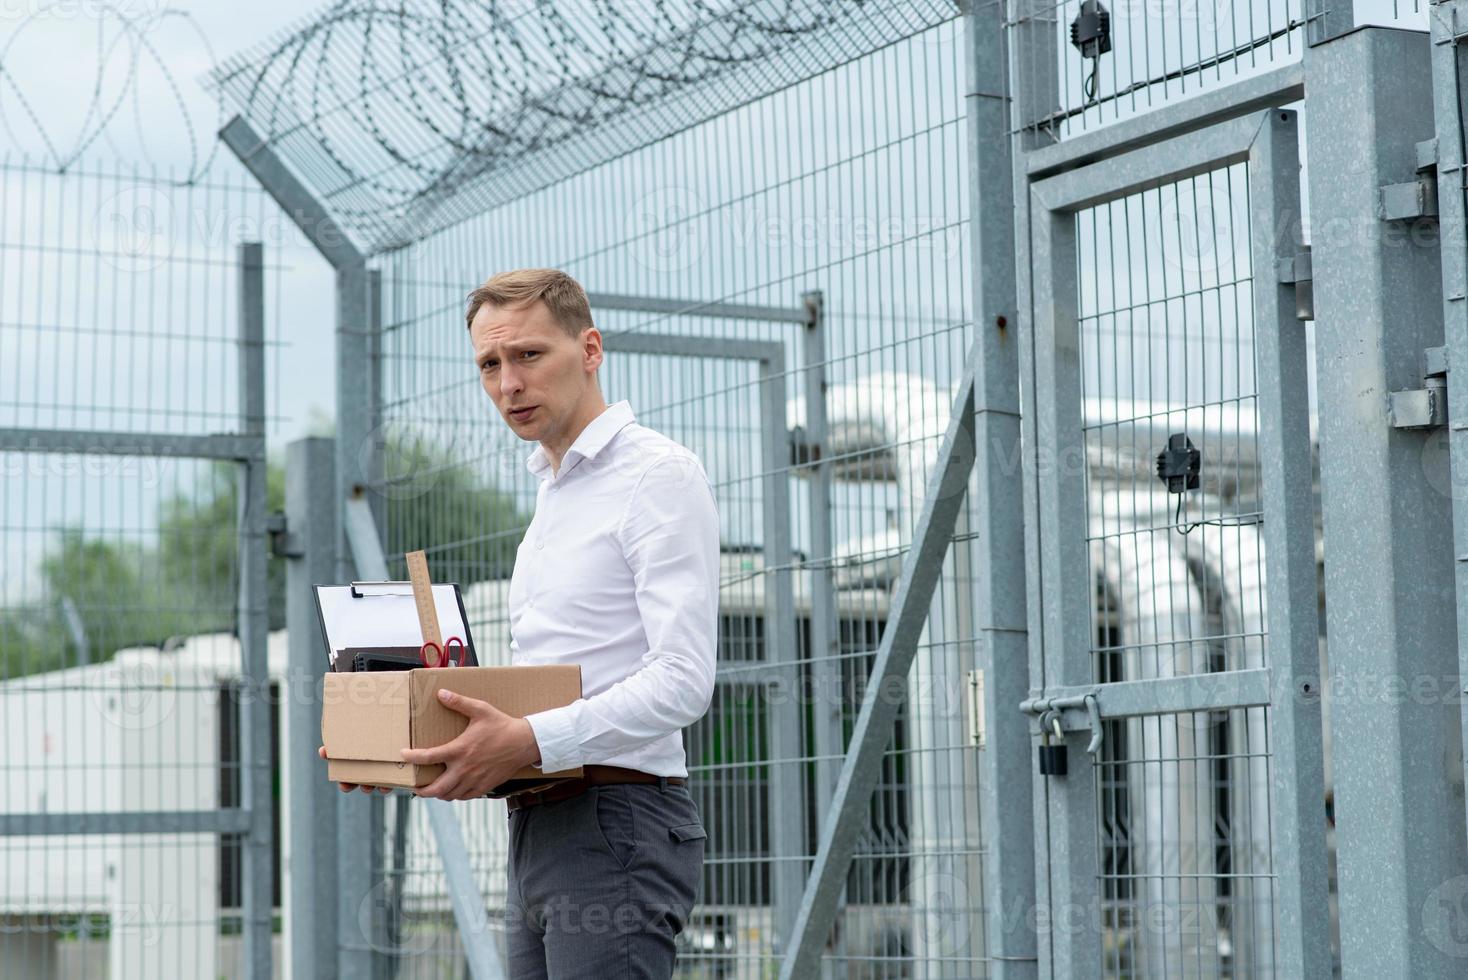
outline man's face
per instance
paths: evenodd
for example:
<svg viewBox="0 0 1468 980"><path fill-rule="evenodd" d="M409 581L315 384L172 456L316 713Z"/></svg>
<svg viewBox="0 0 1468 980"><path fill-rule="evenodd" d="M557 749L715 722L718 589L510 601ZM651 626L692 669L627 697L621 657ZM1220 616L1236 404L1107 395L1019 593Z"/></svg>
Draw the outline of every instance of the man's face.
<svg viewBox="0 0 1468 980"><path fill-rule="evenodd" d="M511 429L526 442L553 439L572 420L581 399L594 381L594 372L602 360L599 333L594 327L582 331L579 339L571 337L554 319L547 306L540 301L517 309L481 304L470 324L470 334L482 384Z"/></svg>

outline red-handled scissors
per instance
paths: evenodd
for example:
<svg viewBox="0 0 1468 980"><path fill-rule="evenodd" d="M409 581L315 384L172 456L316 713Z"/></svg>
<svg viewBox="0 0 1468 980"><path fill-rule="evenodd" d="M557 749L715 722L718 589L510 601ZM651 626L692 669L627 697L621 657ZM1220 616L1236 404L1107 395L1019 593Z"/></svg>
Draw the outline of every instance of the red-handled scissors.
<svg viewBox="0 0 1468 980"><path fill-rule="evenodd" d="M457 667L463 665L466 649L463 640L455 636L447 639L441 647L432 641L425 642L420 649L420 657L425 667ZM457 644L458 650L458 659L451 658L450 652ZM433 654L434 662L429 662L430 649Z"/></svg>

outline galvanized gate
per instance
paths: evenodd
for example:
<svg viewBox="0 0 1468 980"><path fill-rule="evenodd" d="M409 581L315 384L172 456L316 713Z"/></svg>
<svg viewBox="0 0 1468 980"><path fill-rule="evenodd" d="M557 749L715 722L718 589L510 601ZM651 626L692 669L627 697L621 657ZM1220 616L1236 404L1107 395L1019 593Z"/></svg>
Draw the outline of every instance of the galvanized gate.
<svg viewBox="0 0 1468 980"><path fill-rule="evenodd" d="M1299 232L1299 161L1294 112L1268 109L1030 183L1027 199L1031 295L1021 373L1028 381L1024 491L1032 520L1030 589L1038 622L1032 636L1034 696L1026 702L1046 757L1036 798L1036 854L1050 928L1040 928L1043 976L1324 976L1330 971L1324 876L1325 862L1313 504L1304 325L1296 319L1294 290L1279 274L1293 268Z"/></svg>

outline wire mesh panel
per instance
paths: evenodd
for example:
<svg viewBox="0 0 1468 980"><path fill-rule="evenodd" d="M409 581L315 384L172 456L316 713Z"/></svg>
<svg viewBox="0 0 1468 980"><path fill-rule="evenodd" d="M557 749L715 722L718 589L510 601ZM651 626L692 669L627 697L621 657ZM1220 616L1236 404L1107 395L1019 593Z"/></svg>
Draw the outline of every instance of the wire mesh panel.
<svg viewBox="0 0 1468 980"><path fill-rule="evenodd" d="M709 713L684 734L693 791L710 834L698 908L680 940L683 976L767 976L785 946L862 692L969 347L962 29L946 20L639 149L378 256L383 286L383 416L389 557L417 547L462 584L484 663L508 659L507 564L534 508L535 483L523 464L533 446L515 441L480 388L462 318L464 295L492 272L526 265L564 267L587 287L608 354L600 378L608 402L628 399L639 421L695 449L716 485L723 559L717 689ZM828 955L834 971L852 977L967 976L984 973L978 804L962 683L975 658L966 523L955 539L887 756ZM402 975L436 975L457 957L431 848L412 806L407 837L385 871L405 879L403 915L443 934L400 955ZM504 895L503 807L458 810L491 910ZM824 391L824 432L810 412Z"/></svg>
<svg viewBox="0 0 1468 980"><path fill-rule="evenodd" d="M1356 25L1386 26L1410 30L1427 31L1430 0L1354 0L1352 14Z"/></svg>
<svg viewBox="0 0 1468 980"><path fill-rule="evenodd" d="M1250 708L1157 715L1108 723L1106 742L1094 768L1099 798L1100 902L1107 931L1103 948L1103 975L1114 977L1247 977L1280 975L1273 967L1276 926L1269 818L1269 748L1265 708Z"/></svg>
<svg viewBox="0 0 1468 980"><path fill-rule="evenodd" d="M1073 0L1020 0L1012 5L1012 25L1038 24L1045 33L1039 44L1017 44L1015 64L1019 86L1041 92L1050 77L1056 86L1056 104L1037 107L1041 113L1013 121L1017 127L1037 130L1043 142L1058 141L1222 87L1300 59L1304 45L1304 0L1247 0L1225 3L1214 0L1155 0L1104 4L1105 18L1094 16L1094 4Z"/></svg>
<svg viewBox="0 0 1468 980"><path fill-rule="evenodd" d="M1257 401L1247 174L1241 163L1077 213L1082 381L1086 407L1088 525L1092 572L1108 602L1093 617L1095 679L1103 683L1265 667L1265 582L1258 469ZM1111 830L1102 859L1123 867L1140 888L1118 896L1115 922L1118 975L1124 952L1141 974L1166 976L1169 957L1213 975L1266 973L1274 937L1270 888L1266 715L1259 710L1134 719L1114 729L1127 750L1156 765L1114 763L1127 785L1107 787L1098 798ZM1159 474L1158 451L1185 454L1201 445L1199 473L1166 483ZM1197 916L1197 928L1157 929L1159 912ZM1243 919L1231 915L1242 891L1255 905Z"/></svg>
<svg viewBox="0 0 1468 980"><path fill-rule="evenodd" d="M238 230L262 227L269 202L238 177L216 175L186 183L158 171L79 165L64 175L15 159L0 166L0 554L0 971L9 976L245 976L269 973L272 907L279 905L277 812L261 791L276 763L263 620L241 612L242 596L267 608L254 571L264 569L263 535L246 563L238 539L266 502L242 507L245 462L264 473L265 405L263 295L245 284Z"/></svg>

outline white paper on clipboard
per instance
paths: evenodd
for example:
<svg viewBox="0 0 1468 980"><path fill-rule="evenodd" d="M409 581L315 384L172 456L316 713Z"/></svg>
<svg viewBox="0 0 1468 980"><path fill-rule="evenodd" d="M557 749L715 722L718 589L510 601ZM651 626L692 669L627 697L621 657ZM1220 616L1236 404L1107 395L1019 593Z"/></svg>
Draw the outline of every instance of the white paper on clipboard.
<svg viewBox="0 0 1468 980"><path fill-rule="evenodd" d="M383 646L419 647L424 641L410 581L314 586L320 620L332 668L340 651L349 648ZM431 585L442 638L459 637L468 649L467 664L473 665L478 663L464 610L458 584L449 583Z"/></svg>

